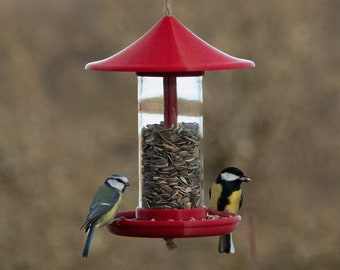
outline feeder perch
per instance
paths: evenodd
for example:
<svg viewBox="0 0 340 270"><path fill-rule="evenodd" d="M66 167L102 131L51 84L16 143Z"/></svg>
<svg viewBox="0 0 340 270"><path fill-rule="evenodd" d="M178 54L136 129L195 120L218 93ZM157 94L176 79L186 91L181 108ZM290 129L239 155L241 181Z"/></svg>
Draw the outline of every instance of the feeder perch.
<svg viewBox="0 0 340 270"><path fill-rule="evenodd" d="M203 128L202 106L203 102L202 79L205 71L212 70L221 70L238 69L254 67L254 62L233 57L213 47L195 35L183 25L174 17L169 15L164 17L143 36L125 49L106 59L87 64L86 69L90 70L124 72L136 72L138 79L138 120L139 142L139 203L135 211L121 212L116 215L117 220L109 225L109 230L115 234L125 236L163 238L175 238L213 236L227 234L233 231L237 226L241 218L239 215L223 212L209 212L204 205L203 194L203 157L202 150Z"/></svg>

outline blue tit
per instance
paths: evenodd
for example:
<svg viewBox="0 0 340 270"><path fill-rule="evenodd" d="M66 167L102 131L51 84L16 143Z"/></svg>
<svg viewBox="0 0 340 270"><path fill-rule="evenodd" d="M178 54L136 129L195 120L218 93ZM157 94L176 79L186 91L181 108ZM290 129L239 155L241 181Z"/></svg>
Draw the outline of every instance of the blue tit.
<svg viewBox="0 0 340 270"><path fill-rule="evenodd" d="M233 213L238 213L241 207L243 199L241 184L243 182L248 182L252 180L245 175L240 169L233 167L228 167L220 172L217 178L213 183L209 189L210 207L211 211L225 211ZM232 234L227 234L219 237L219 244L218 251L221 253L235 253L235 249L233 243Z"/></svg>
<svg viewBox="0 0 340 270"><path fill-rule="evenodd" d="M87 258L92 239L95 229L105 226L111 223L114 219L116 213L120 204L122 197L122 193L124 193L126 187L130 185L127 178L122 175L118 174L113 174L105 180L104 184L98 188L95 194L90 206L88 215L86 220L80 229L82 230L84 229L88 234L83 251L82 256Z"/></svg>

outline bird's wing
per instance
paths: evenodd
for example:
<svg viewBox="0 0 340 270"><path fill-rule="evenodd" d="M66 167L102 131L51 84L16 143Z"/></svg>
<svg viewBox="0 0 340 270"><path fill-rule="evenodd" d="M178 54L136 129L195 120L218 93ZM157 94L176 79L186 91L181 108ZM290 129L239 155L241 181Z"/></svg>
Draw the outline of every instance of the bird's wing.
<svg viewBox="0 0 340 270"><path fill-rule="evenodd" d="M92 224L93 224L103 215L112 209L112 208L118 201L120 197L120 192L117 190L112 190L111 188L103 187L104 188L99 188L95 195L90 207L87 219L81 228L82 229L88 230Z"/></svg>
<svg viewBox="0 0 340 270"><path fill-rule="evenodd" d="M219 184L213 183L210 188L209 195L210 193L210 209L214 211L223 211L225 206L225 204L221 206L221 199L222 191L223 189L221 184Z"/></svg>

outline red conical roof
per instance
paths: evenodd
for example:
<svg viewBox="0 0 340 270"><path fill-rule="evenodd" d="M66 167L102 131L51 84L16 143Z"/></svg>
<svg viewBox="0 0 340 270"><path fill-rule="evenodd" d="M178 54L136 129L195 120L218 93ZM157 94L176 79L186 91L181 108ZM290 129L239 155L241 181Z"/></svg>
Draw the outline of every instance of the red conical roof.
<svg viewBox="0 0 340 270"><path fill-rule="evenodd" d="M215 70L222 70L248 68L255 66L254 62L247 60L234 57L220 51L199 38L178 21L174 16L164 16L158 23L139 39L125 49L110 57L105 59L87 64L86 69L94 70L109 71L152 72L185 72Z"/></svg>

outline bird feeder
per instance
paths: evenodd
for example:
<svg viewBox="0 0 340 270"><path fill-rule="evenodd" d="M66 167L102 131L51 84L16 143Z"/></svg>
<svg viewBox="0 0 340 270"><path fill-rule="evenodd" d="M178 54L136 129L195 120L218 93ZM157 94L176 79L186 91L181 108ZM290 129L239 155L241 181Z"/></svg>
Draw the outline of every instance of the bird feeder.
<svg viewBox="0 0 340 270"><path fill-rule="evenodd" d="M118 213L115 218L124 217L113 222L109 227L110 232L118 235L140 237L171 238L211 236L227 234L233 231L241 219L239 215L223 212L210 213L204 205L202 142L203 138L202 91L202 79L205 71L238 69L254 67L254 62L233 57L213 47L195 35L171 15L165 16L144 35L128 47L108 58L87 64L86 69L91 70L121 72L136 72L138 80L138 124L139 146L139 201L136 210Z"/></svg>

